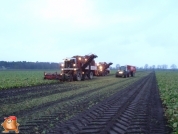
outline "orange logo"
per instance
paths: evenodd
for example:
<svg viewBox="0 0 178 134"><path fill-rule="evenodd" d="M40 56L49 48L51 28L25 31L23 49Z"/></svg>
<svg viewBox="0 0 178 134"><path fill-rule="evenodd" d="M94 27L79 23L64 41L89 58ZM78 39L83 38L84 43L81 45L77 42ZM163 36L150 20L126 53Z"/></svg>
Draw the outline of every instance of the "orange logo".
<svg viewBox="0 0 178 134"><path fill-rule="evenodd" d="M16 131L14 132L19 133L19 131L18 126L21 124L17 123L17 117L15 116L10 116L8 117L3 118L5 119L3 123L0 125L2 125L4 129L5 130L1 132L5 133L9 133L9 131Z"/></svg>

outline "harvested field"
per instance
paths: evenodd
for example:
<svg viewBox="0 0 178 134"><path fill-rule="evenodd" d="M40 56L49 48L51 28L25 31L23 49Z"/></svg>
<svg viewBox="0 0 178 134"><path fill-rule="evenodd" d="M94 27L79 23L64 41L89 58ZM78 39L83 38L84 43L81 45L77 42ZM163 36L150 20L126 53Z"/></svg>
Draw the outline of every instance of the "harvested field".
<svg viewBox="0 0 178 134"><path fill-rule="evenodd" d="M165 133L169 131L165 126L166 122L164 120L161 102L159 98L158 89L156 85L156 78L154 73L146 72L137 72L136 77L124 78L115 78L114 74L104 77L96 77L92 80L88 80L79 82L67 82L49 85L35 86L24 88L4 90L0 91L0 103L2 104L0 107L0 121L3 122L3 118L12 115L17 116L20 127L20 133L34 133L38 134L47 133L66 133L70 126L70 131L67 133L104 133L108 131L109 133L126 132L139 132L148 133L148 132Z"/></svg>

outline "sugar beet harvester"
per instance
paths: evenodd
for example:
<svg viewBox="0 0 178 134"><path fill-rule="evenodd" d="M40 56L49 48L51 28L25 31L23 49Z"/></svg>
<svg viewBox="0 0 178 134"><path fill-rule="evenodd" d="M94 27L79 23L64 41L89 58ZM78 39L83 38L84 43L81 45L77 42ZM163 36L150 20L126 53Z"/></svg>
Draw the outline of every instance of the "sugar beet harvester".
<svg viewBox="0 0 178 134"><path fill-rule="evenodd" d="M71 57L73 58L68 58L64 59L64 63L62 64L61 65L61 74L53 73L55 74L44 73L44 79L49 79L47 78L55 79L59 79L61 81L78 81L85 80L86 77L90 78L88 79L93 79L94 74L95 76L95 71L97 70L97 66L96 66L94 58L97 58L97 55L91 54L92 55L78 56L79 55Z"/></svg>
<svg viewBox="0 0 178 134"><path fill-rule="evenodd" d="M111 63L101 62L99 62L97 65L96 75L99 76L105 76L109 74L110 74L110 70L109 66L113 64L114 63L109 62Z"/></svg>
<svg viewBox="0 0 178 134"><path fill-rule="evenodd" d="M118 77L125 77L123 78L130 77L128 76L134 77L136 72L136 67L135 66L127 65L126 66L122 66L118 68L120 69L116 72L115 76Z"/></svg>

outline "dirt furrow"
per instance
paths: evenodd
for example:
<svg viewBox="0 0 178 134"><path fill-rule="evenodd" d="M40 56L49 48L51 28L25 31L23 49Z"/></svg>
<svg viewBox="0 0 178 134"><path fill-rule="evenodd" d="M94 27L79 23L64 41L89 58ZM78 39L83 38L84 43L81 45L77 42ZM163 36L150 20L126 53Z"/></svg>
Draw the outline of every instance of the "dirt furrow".
<svg viewBox="0 0 178 134"><path fill-rule="evenodd" d="M103 99L107 97L107 96L103 94L103 96L96 93L90 96L87 96L79 100L74 103L67 105L66 106L62 108L62 111L58 110L58 112L54 113L50 116L44 116L36 121L34 120L30 122L24 126L21 126L20 128L23 133L26 132L30 133L31 132L37 132L42 133L42 129L43 130L45 129L43 128L50 129L49 127L53 127L48 124L52 123L50 124L55 124L60 121L60 122L69 115L75 114L80 112L86 109L91 105L90 102L92 101L94 104L101 101L100 96ZM124 87L120 87L116 86L118 87L114 90L118 91L119 89L120 88L122 89ZM103 88L109 88L108 86L104 86ZM41 124L42 121L47 123L44 124ZM99 88L93 90L95 90L95 93ZM115 85L113 84L109 85L111 86ZM100 86L100 90L102 90L102 89ZM118 85L118 83L115 84ZM85 94L88 95L88 93ZM122 96L122 94L119 95ZM69 99L68 102L70 101ZM49 125L44 125L47 124Z"/></svg>
<svg viewBox="0 0 178 134"><path fill-rule="evenodd" d="M121 96L121 91L104 101L90 109L85 112L81 113L67 121L63 123L56 124L56 128L51 130L49 133L59 133L64 134L76 133L83 134L90 133L92 134L99 133L103 134L108 133L116 134L121 133L158 133L162 134L167 133L166 122L164 122L162 107L160 101L159 95L156 86L155 74L151 72L151 74L140 81L134 84L125 90L125 91Z"/></svg>
<svg viewBox="0 0 178 134"><path fill-rule="evenodd" d="M124 90L121 90L124 92L120 92L113 96L108 99L106 100L108 101L101 102L101 105L97 105L93 108L92 108L88 111L85 112L87 113L83 113L74 118L67 122L63 124L59 124L57 127L56 131L51 131L48 133L55 133L60 130L61 132L61 134L72 133L76 133L80 131L82 133L97 133L103 129L103 125L104 127L107 123L107 121L110 121L112 117L113 116L114 116L117 109L123 110L123 108L121 108L122 104L124 106L127 101L129 96L134 96L134 92L135 94L138 93L134 90L133 89L132 91L133 87L137 86L141 88L146 80L150 77L148 76L143 79L138 81L134 84L128 88ZM120 105L120 107L117 107L114 109L112 108L118 105ZM83 119L83 117L87 117L88 121ZM140 84L142 81L142 85ZM89 122L89 124L86 123Z"/></svg>

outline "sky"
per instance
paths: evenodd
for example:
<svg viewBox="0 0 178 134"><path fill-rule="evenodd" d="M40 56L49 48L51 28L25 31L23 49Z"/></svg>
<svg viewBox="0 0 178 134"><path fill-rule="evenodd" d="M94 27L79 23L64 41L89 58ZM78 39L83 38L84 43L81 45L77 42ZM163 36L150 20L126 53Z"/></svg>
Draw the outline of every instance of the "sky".
<svg viewBox="0 0 178 134"><path fill-rule="evenodd" d="M170 67L173 63L178 66L178 0L130 0L124 1L126 0L25 0L21 1L9 0L4 0L0 2L0 61L10 61L53 62L62 62L64 58L79 55L83 56L89 54L96 54L98 57L94 60L97 62L112 62L114 67L118 64L123 65L127 64L142 67L146 64L150 65L161 65L166 64Z"/></svg>

